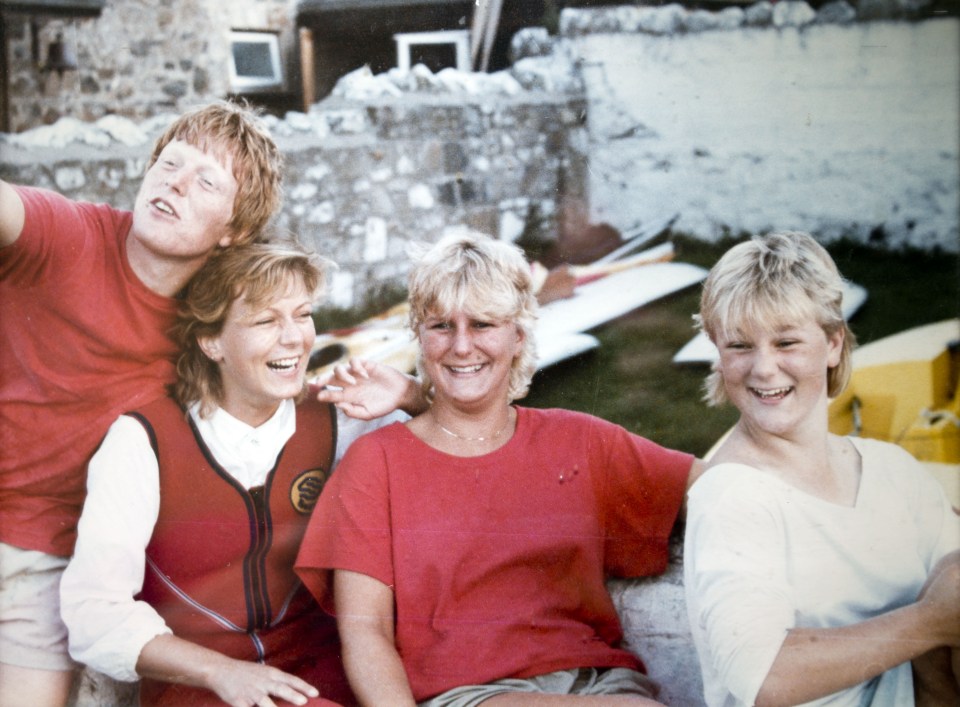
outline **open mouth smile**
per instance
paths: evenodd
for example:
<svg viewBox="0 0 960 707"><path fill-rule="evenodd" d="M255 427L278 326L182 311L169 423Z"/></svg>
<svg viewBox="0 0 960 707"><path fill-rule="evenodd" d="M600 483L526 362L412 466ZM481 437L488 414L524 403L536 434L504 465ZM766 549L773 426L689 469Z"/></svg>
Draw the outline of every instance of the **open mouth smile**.
<svg viewBox="0 0 960 707"><path fill-rule="evenodd" d="M482 364L476 364L469 366L448 366L447 368L451 371L456 374L466 374L475 373L481 370L483 366Z"/></svg>
<svg viewBox="0 0 960 707"><path fill-rule="evenodd" d="M301 357L291 357L267 362L267 365L270 369L283 372L295 370L298 365Z"/></svg>
<svg viewBox="0 0 960 707"><path fill-rule="evenodd" d="M177 213L169 203L162 199L158 198L150 202L151 205L160 212L173 217L178 217Z"/></svg>
<svg viewBox="0 0 960 707"><path fill-rule="evenodd" d="M784 398L793 390L792 386L765 390L754 388L750 388L750 390L754 395L762 400L778 400Z"/></svg>

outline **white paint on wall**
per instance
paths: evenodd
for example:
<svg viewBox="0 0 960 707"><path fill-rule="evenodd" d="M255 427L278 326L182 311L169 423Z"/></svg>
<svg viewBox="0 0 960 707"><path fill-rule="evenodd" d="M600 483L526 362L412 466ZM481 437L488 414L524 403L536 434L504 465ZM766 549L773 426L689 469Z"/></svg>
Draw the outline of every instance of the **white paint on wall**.
<svg viewBox="0 0 960 707"><path fill-rule="evenodd" d="M960 20L953 18L911 23L884 22L712 32L661 37L638 34L589 35L572 41L582 59L590 105L592 218L626 230L671 210L681 213L677 228L711 240L729 231L801 228L832 237L848 232L867 233L882 224L890 242L957 249L960 200Z"/></svg>

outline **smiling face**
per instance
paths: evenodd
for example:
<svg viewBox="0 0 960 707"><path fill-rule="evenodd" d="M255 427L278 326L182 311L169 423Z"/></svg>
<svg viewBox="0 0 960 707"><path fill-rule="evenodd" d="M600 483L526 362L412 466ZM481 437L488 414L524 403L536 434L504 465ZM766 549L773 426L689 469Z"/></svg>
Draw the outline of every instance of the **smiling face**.
<svg viewBox="0 0 960 707"><path fill-rule="evenodd" d="M205 354L218 364L223 386L221 407L235 417L255 427L269 419L283 400L296 397L303 390L306 368L316 333L312 316L312 295L299 278L292 276L280 295L263 305L253 305L243 295L232 302L220 335L199 340Z"/></svg>
<svg viewBox="0 0 960 707"><path fill-rule="evenodd" d="M780 436L788 435L806 423L825 424L827 400L827 370L839 364L844 335L841 330L830 336L810 317L797 324L788 324L774 327L744 326L734 332L718 334L716 342L720 353L718 367L727 396L741 413L741 423L752 429Z"/></svg>
<svg viewBox="0 0 960 707"><path fill-rule="evenodd" d="M228 246L236 235L229 227L238 186L232 170L232 161L227 155L223 161L215 155L175 139L165 146L154 163L146 172L134 205L131 235L133 249L142 249L162 258L202 262L215 246Z"/></svg>
<svg viewBox="0 0 960 707"><path fill-rule="evenodd" d="M479 318L460 311L447 316L429 316L418 326L418 335L421 348L423 365L434 386L434 405L451 405L463 411L479 412L492 405L503 405L507 400L513 361L521 353L524 337L515 323Z"/></svg>

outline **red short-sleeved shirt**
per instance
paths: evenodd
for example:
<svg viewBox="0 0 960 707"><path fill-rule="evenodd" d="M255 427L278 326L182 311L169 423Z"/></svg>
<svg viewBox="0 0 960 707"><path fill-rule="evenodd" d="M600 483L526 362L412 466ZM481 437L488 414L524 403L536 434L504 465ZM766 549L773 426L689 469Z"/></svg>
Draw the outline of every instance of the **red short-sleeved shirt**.
<svg viewBox="0 0 960 707"><path fill-rule="evenodd" d="M505 677L525 677L573 667L643 667L638 659L618 646L623 634L604 581L608 575L637 576L660 573L666 568L668 537L681 505L692 456L663 448L596 417L568 411L519 408L516 435L502 448L482 457L453 457L429 447L398 423L355 441L325 489L312 518L297 561L297 570L316 596L329 601L329 568L347 569L371 576L393 588L397 610L396 643L417 701L460 685L484 683Z"/></svg>
<svg viewBox="0 0 960 707"><path fill-rule="evenodd" d="M172 358L177 349L167 335L175 317L175 300L152 293L133 273L126 258L126 239L133 221L130 213L102 205L74 202L46 190L16 187L26 209L25 227L17 242L0 250L0 417L0 542L63 556L72 554L77 522L84 497L86 464L116 416L166 394L164 386L175 378Z"/></svg>

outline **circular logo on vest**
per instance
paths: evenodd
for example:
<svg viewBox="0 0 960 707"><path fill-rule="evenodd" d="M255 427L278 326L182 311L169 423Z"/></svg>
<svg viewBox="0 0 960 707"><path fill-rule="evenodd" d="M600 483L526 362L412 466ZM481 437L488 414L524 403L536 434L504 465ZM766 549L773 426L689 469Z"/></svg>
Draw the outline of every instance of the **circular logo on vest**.
<svg viewBox="0 0 960 707"><path fill-rule="evenodd" d="M325 470L317 468L305 471L298 475L291 484L290 493L290 499L293 506L299 513L304 514L310 513L316 504L327 479L327 474Z"/></svg>

